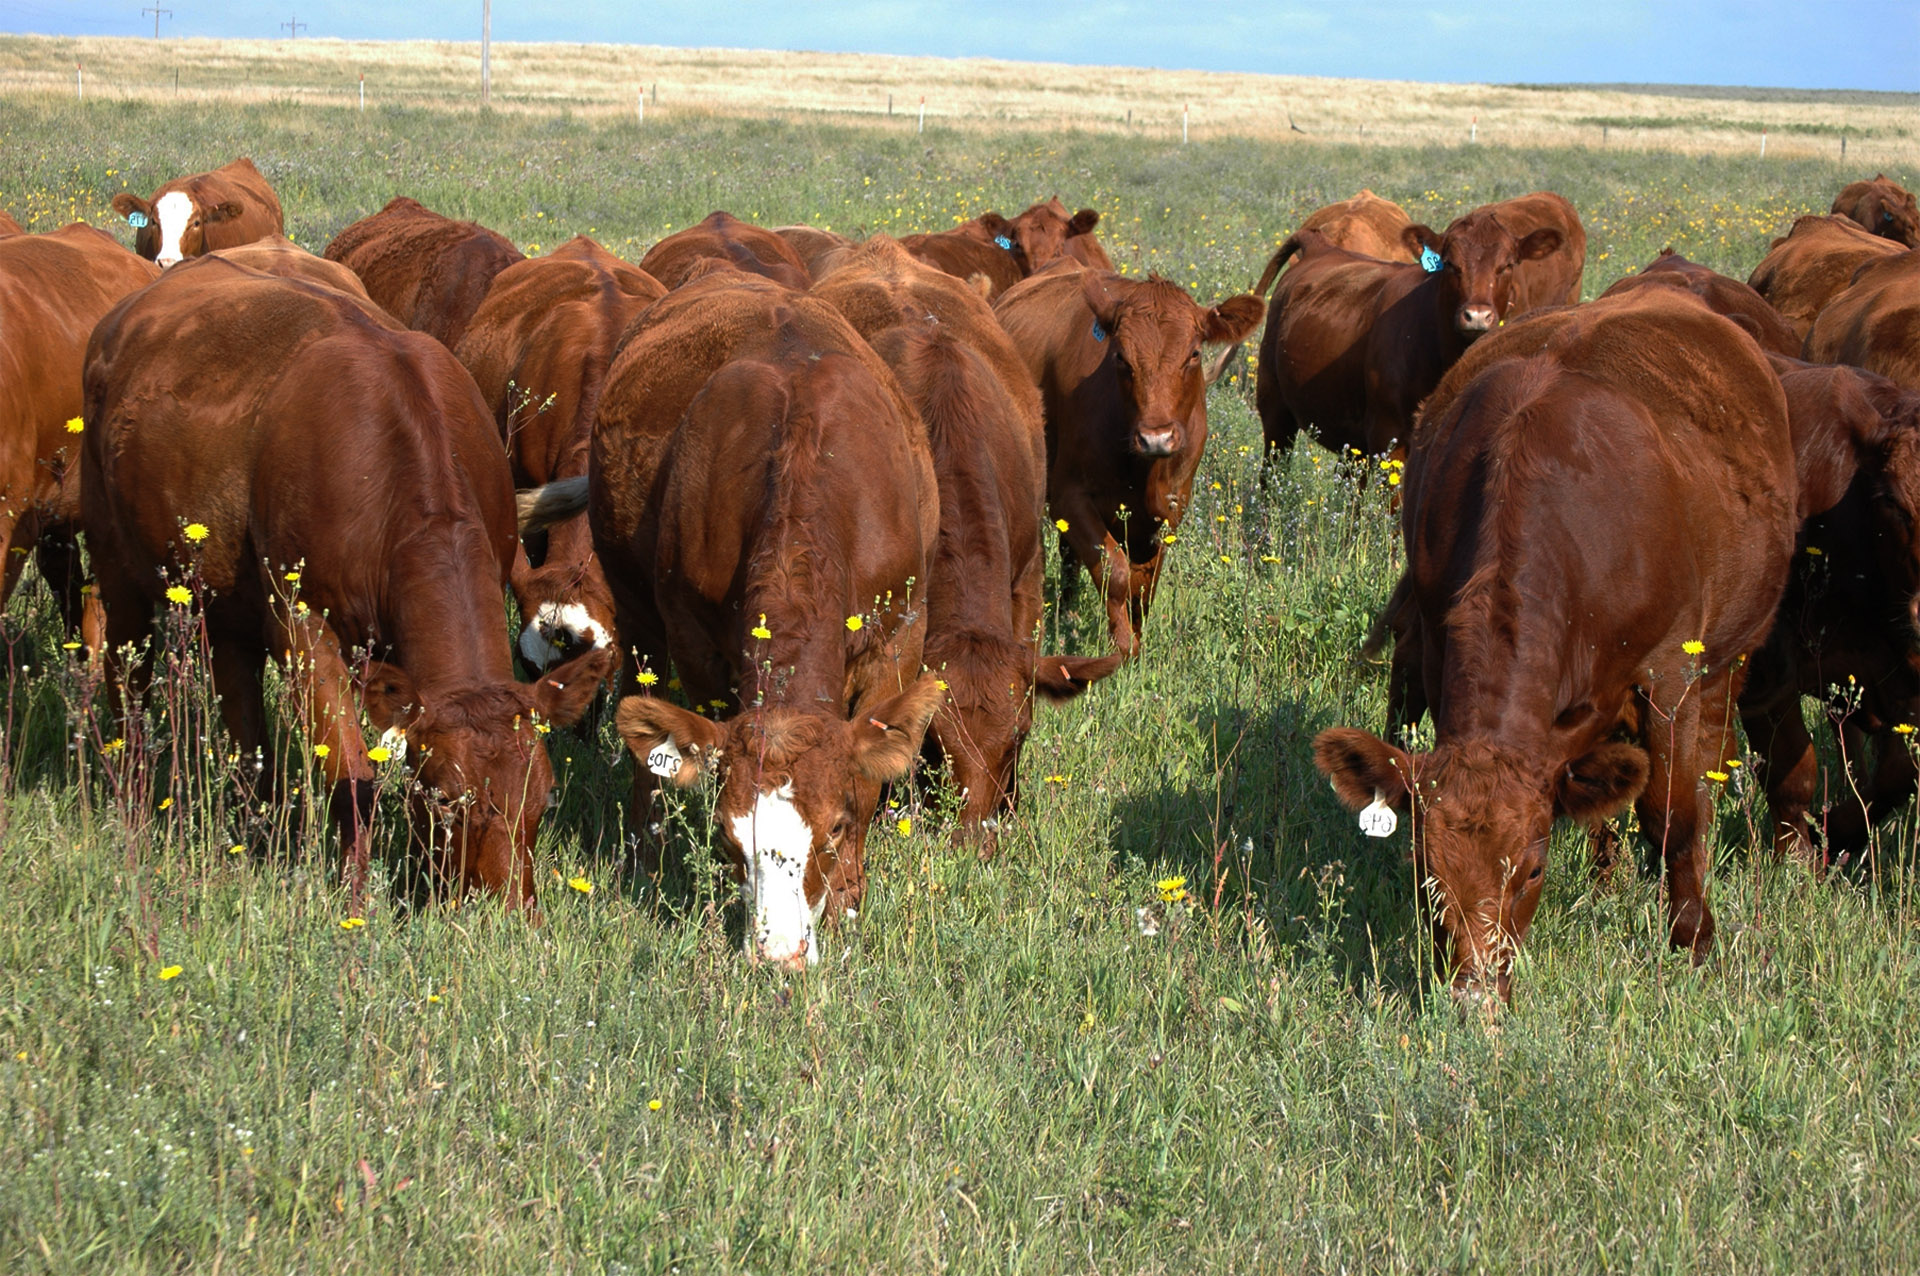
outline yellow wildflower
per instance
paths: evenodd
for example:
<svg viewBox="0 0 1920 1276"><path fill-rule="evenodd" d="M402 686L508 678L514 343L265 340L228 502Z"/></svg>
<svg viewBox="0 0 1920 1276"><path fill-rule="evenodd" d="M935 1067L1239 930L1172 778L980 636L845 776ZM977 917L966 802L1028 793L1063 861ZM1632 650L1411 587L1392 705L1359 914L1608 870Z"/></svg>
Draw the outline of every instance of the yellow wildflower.
<svg viewBox="0 0 1920 1276"><path fill-rule="evenodd" d="M350 916L339 921L339 928L346 931L358 929L366 925L365 919L357 916Z"/></svg>
<svg viewBox="0 0 1920 1276"><path fill-rule="evenodd" d="M368 759L376 764L388 762L391 757L391 750L383 746L376 746L368 750Z"/></svg>
<svg viewBox="0 0 1920 1276"><path fill-rule="evenodd" d="M766 615L761 612L758 624L751 631L751 636L760 641L766 641L771 639L771 632L766 626Z"/></svg>
<svg viewBox="0 0 1920 1276"><path fill-rule="evenodd" d="M648 1106L649 1110L656 1112L662 1110L663 1102L660 1098L649 1099Z"/></svg>
<svg viewBox="0 0 1920 1276"><path fill-rule="evenodd" d="M162 981L167 981L176 978L184 971L180 965L171 965L163 968L158 972L158 978Z"/></svg>
<svg viewBox="0 0 1920 1276"><path fill-rule="evenodd" d="M1185 875L1175 875L1156 881L1156 888L1162 901L1170 903L1182 901L1187 897Z"/></svg>
<svg viewBox="0 0 1920 1276"><path fill-rule="evenodd" d="M649 670L641 670L637 676L637 681L639 685L646 686L652 686L658 683L658 676Z"/></svg>
<svg viewBox="0 0 1920 1276"><path fill-rule="evenodd" d="M68 433L75 434L83 432L84 428L84 421L82 417L77 416L68 420L65 424L65 428Z"/></svg>
<svg viewBox="0 0 1920 1276"><path fill-rule="evenodd" d="M192 601L192 594L185 586L176 585L168 588L165 596L171 602L177 605L185 606Z"/></svg>
<svg viewBox="0 0 1920 1276"><path fill-rule="evenodd" d="M193 522L186 525L182 532L189 541L196 542L204 541L209 535L209 530L203 523Z"/></svg>
<svg viewBox="0 0 1920 1276"><path fill-rule="evenodd" d="M902 817L897 822L896 827L899 835L903 837L910 836L912 832L912 821L910 817Z"/></svg>
<svg viewBox="0 0 1920 1276"><path fill-rule="evenodd" d="M593 883L583 876L575 876L569 880L568 885L574 890L583 894L592 894L595 888Z"/></svg>
<svg viewBox="0 0 1920 1276"><path fill-rule="evenodd" d="M864 622L862 617L856 614L848 617L845 622L848 632L858 632L863 628Z"/></svg>
<svg viewBox="0 0 1920 1276"><path fill-rule="evenodd" d="M1067 520L1061 518L1055 520L1055 525L1057 530L1064 533L1069 530L1069 525Z"/></svg>
<svg viewBox="0 0 1920 1276"><path fill-rule="evenodd" d="M1910 723L1902 723L1895 726L1893 730L1897 733L1904 735L1913 735L1917 727Z"/></svg>
<svg viewBox="0 0 1920 1276"><path fill-rule="evenodd" d="M1716 770L1711 770L1705 773L1705 778L1716 783L1725 783L1729 778L1728 773Z"/></svg>
<svg viewBox="0 0 1920 1276"><path fill-rule="evenodd" d="M315 758L326 759L330 754L330 746L324 743L314 745L313 751Z"/></svg>
<svg viewBox="0 0 1920 1276"><path fill-rule="evenodd" d="M1691 655L1699 655L1704 653L1705 648L1702 640L1688 640L1682 643L1682 648L1685 653Z"/></svg>

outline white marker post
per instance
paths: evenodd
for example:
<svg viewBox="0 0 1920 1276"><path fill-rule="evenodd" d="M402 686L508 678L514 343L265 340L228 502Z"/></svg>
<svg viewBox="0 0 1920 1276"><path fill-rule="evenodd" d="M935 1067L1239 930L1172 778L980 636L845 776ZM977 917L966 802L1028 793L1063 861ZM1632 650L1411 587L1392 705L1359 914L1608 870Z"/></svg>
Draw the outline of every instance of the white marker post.
<svg viewBox="0 0 1920 1276"><path fill-rule="evenodd" d="M637 124L644 126L644 119L646 100L645 88L643 87L637 90L636 99Z"/></svg>
<svg viewBox="0 0 1920 1276"><path fill-rule="evenodd" d="M77 100L84 100L83 70L80 63L76 62L76 92Z"/></svg>
<svg viewBox="0 0 1920 1276"><path fill-rule="evenodd" d="M1761 134L1760 153L1760 158L1764 160L1766 154L1767 140L1767 135L1764 130Z"/></svg>
<svg viewBox="0 0 1920 1276"><path fill-rule="evenodd" d="M1189 139L1189 129L1190 103L1183 103L1182 134L1183 145L1187 144Z"/></svg>
<svg viewBox="0 0 1920 1276"><path fill-rule="evenodd" d="M925 108L926 98L922 95L919 101L919 109L918 132L923 134L924 130Z"/></svg>
<svg viewBox="0 0 1920 1276"><path fill-rule="evenodd" d="M359 109L363 114L365 107L365 76L363 71L359 77Z"/></svg>
<svg viewBox="0 0 1920 1276"><path fill-rule="evenodd" d="M1471 118L1470 125L1470 135L1469 140L1471 145L1477 142L1477 114Z"/></svg>

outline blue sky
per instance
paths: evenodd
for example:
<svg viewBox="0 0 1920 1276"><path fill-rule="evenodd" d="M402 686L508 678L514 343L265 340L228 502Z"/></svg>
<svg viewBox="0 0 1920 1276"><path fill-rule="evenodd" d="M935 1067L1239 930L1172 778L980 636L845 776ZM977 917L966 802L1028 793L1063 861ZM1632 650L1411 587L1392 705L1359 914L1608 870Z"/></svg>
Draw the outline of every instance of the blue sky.
<svg viewBox="0 0 1920 1276"><path fill-rule="evenodd" d="M1059 0L1037 7L956 0L812 0L806 3L743 3L738 0L571 0L564 4L494 0L494 38L919 54L1418 80L1515 82L1649 82L1904 90L1920 90L1920 4L1912 0L1482 0L1205 0ZM312 37L478 39L480 0L161 0L175 11L162 32L177 36L273 37L295 11ZM60 34L151 34L153 20L138 13L144 0L0 0L0 31Z"/></svg>

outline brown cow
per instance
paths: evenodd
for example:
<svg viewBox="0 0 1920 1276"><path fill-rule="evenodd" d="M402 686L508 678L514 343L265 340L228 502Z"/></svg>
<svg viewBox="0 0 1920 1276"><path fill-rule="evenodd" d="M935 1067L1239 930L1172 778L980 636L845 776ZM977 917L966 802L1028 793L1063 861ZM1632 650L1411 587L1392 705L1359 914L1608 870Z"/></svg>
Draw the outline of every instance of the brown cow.
<svg viewBox="0 0 1920 1276"><path fill-rule="evenodd" d="M349 690L357 677L374 730L401 733L415 773L416 832L432 829L436 868L460 889L485 888L514 909L536 906L531 852L554 778L538 733L543 721L577 720L613 660L594 652L528 686L514 682L501 620L515 537L512 485L504 452L471 379L442 345L400 327L371 304L321 285L264 275L215 257L175 268L108 314L93 335L87 358L82 508L112 652L146 638L170 589L189 582L200 592L224 720L244 755L267 746L261 667L271 653L286 658L346 853L355 907L361 905L376 774Z"/></svg>
<svg viewBox="0 0 1920 1276"><path fill-rule="evenodd" d="M634 815L645 855L655 843L648 826L656 773L679 786L721 770L716 816L729 857L745 882L748 954L794 967L819 961L816 920L860 905L865 889L864 845L882 784L907 772L942 696L935 675L921 673L929 560L938 535L938 495L925 431L885 365L832 306L770 281L731 271L706 275L668 294L635 320L604 384L593 436L590 513L597 549L613 590L622 641L636 648L642 683L674 670L694 704L729 715L715 722L649 694L623 700L615 721L636 758Z"/></svg>
<svg viewBox="0 0 1920 1276"><path fill-rule="evenodd" d="M135 228L134 251L164 268L215 249L231 247L284 234L284 215L275 191L249 158L242 156L213 171L166 181L146 200L124 190L114 195L111 206Z"/></svg>
<svg viewBox="0 0 1920 1276"><path fill-rule="evenodd" d="M933 267L964 281L982 275L988 282L988 299L993 300L1034 272L1012 222L997 212L987 212L948 231L903 236L899 242L910 254Z"/></svg>
<svg viewBox="0 0 1920 1276"><path fill-rule="evenodd" d="M1572 203L1554 192L1539 191L1483 206L1483 211L1493 214L1516 239L1523 241L1538 230L1551 229L1560 233L1560 247L1538 258L1524 258L1513 267L1512 299L1504 317L1510 321L1538 308L1580 302L1587 241L1582 221Z"/></svg>
<svg viewBox="0 0 1920 1276"><path fill-rule="evenodd" d="M1101 590L1115 651L1134 656L1163 559L1162 524L1176 530L1185 512L1208 432L1202 345L1238 343L1259 323L1264 308L1258 298L1242 294L1205 309L1175 284L1158 276L1136 281L1110 273L1056 268L1009 291L994 308L1042 392L1048 447L1047 501L1055 518L1068 524L1061 537L1063 607L1069 605L1079 563L1088 566Z"/></svg>
<svg viewBox="0 0 1920 1276"><path fill-rule="evenodd" d="M1418 262L1418 249L1409 247L1403 231L1414 224L1399 204L1376 195L1369 189L1364 189L1353 197L1318 209L1301 222L1293 234L1311 230L1317 231L1331 244L1362 255L1393 261ZM1276 254L1265 278L1255 291L1264 294L1279 266Z"/></svg>
<svg viewBox="0 0 1920 1276"><path fill-rule="evenodd" d="M1268 455L1289 447L1303 427L1335 453L1384 454L1403 443L1416 407L1474 340L1505 322L1513 306L1516 267L1560 251L1562 232L1549 226L1517 239L1492 212L1479 208L1458 218L1440 235L1420 224L1403 231L1404 241L1426 264L1388 262L1335 247L1313 230L1289 238L1269 265L1263 285L1296 253L1300 258L1280 275L1261 342L1255 395Z"/></svg>
<svg viewBox="0 0 1920 1276"><path fill-rule="evenodd" d="M1879 258L1897 255L1903 250L1895 243L1865 231L1847 217L1809 215L1796 219L1788 235L1776 240L1749 278L1749 285L1781 314L1804 339L1819 313L1849 282L1859 267Z"/></svg>
<svg viewBox="0 0 1920 1276"><path fill-rule="evenodd" d="M1045 201L1037 202L1010 220L1012 238L1019 244L1029 274L1041 270L1064 256L1085 267L1112 272L1113 264L1093 232L1101 217L1095 209L1082 209L1070 214L1058 197L1054 196Z"/></svg>
<svg viewBox="0 0 1920 1276"><path fill-rule="evenodd" d="M498 275L455 353L473 375L505 441L518 486L540 485L587 475L592 425L601 387L618 339L635 316L667 291L653 276L617 257L586 236L578 236L547 256L517 263ZM616 648L612 599L592 546L591 530L583 517L558 522L534 548L538 563L517 563L512 582L523 624L517 649L536 671L598 646Z"/></svg>
<svg viewBox="0 0 1920 1276"><path fill-rule="evenodd" d="M1315 740L1315 763L1370 834L1385 837L1416 794L1415 878L1437 894L1439 958L1463 1001L1495 991L1509 999L1511 959L1538 904L1553 819L1594 821L1638 796L1640 826L1666 859L1670 942L1704 959L1715 929L1705 893L1712 791L1703 774L1731 754L1731 716L1747 656L1767 637L1785 585L1797 526L1795 461L1782 390L1756 343L1737 326L1676 289L1653 288L1540 315L1485 340L1451 371L1422 412L1410 452L1403 524L1426 690L1436 724L1433 750L1412 755L1356 728L1324 730Z"/></svg>
<svg viewBox="0 0 1920 1276"><path fill-rule="evenodd" d="M668 289L676 289L694 277L694 267L710 259L725 262L744 272L769 278L794 289L807 289L813 280L799 254L776 232L739 220L726 211L716 211L696 225L671 234L654 245L642 258L639 265Z"/></svg>
<svg viewBox="0 0 1920 1276"><path fill-rule="evenodd" d="M1693 293L1717 313L1727 316L1748 330L1766 352L1797 358L1801 348L1801 337L1775 309L1746 284L1690 261L1668 247L1638 273L1621 278L1600 295L1604 297L1617 296L1644 287L1670 287Z"/></svg>
<svg viewBox="0 0 1920 1276"><path fill-rule="evenodd" d="M835 232L807 225L791 225L774 228L773 232L785 241L794 250L812 280L820 280L836 266L844 252L855 246L855 241Z"/></svg>
<svg viewBox="0 0 1920 1276"><path fill-rule="evenodd" d="M79 517L78 477L82 410L81 373L89 336L97 322L125 296L153 281L160 270L127 250L104 232L77 222L53 233L0 237L0 364L0 609L4 609L36 538L42 575L58 598L69 630L78 626L80 610L78 556L73 537Z"/></svg>
<svg viewBox="0 0 1920 1276"><path fill-rule="evenodd" d="M1883 173L1868 181L1856 181L1845 186L1833 201L1830 213L1847 217L1870 232L1908 248L1920 248L1920 209L1913 194L1889 179Z"/></svg>
<svg viewBox="0 0 1920 1276"><path fill-rule="evenodd" d="M990 856L997 845L997 816L1015 809L1020 752L1031 727L1034 694L1056 702L1076 695L1118 667L1119 659L1036 655L1035 637L1042 617L1046 451L1040 396L1020 355L984 300L967 285L913 258L884 234L851 251L836 273L816 286L813 294L835 305L888 363L928 428L940 498L940 537L931 561L925 662L950 688L930 733L963 797L962 828Z"/></svg>
<svg viewBox="0 0 1920 1276"><path fill-rule="evenodd" d="M1755 777L1765 786L1780 851L1810 852L1808 818L1823 789L1819 758L1803 717L1802 695L1823 699L1843 745L1841 759L1853 776L1825 783L1834 807L1824 824L1827 862L1860 849L1874 823L1913 795L1916 775L1907 740L1896 728L1920 722L1920 658L1915 655L1916 616L1920 614L1920 396L1868 371L1775 359L1788 407L1799 465L1800 548L1772 637L1755 656L1740 703L1743 724L1759 761ZM1868 744L1877 745L1878 759L1868 774Z"/></svg>
<svg viewBox="0 0 1920 1276"><path fill-rule="evenodd" d="M457 346L496 275L525 257L503 236L472 221L455 221L405 196L393 198L383 209L346 227L326 246L323 256L347 266L359 276L372 300L408 327L432 335L450 349Z"/></svg>
<svg viewBox="0 0 1920 1276"><path fill-rule="evenodd" d="M1881 374L1909 390L1920 390L1920 250L1911 250L1867 263L1856 272L1851 283L1828 303L1812 324L1804 346L1805 357L1812 362L1849 364Z"/></svg>
<svg viewBox="0 0 1920 1276"><path fill-rule="evenodd" d="M282 235L231 248L217 249L213 254L262 273L288 278L303 279L339 290L364 300L371 301L360 278L348 267L312 253Z"/></svg>

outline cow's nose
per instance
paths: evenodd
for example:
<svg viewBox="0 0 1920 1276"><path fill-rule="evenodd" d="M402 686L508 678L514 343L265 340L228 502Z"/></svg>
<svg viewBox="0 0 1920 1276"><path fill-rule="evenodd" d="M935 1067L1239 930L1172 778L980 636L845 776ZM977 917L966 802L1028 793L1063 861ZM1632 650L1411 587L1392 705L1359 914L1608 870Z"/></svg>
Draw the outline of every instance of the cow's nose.
<svg viewBox="0 0 1920 1276"><path fill-rule="evenodd" d="M1486 332L1497 324L1497 315L1493 306L1481 304L1469 304L1460 308L1457 319L1457 325L1462 331L1475 332Z"/></svg>
<svg viewBox="0 0 1920 1276"><path fill-rule="evenodd" d="M1144 427L1136 431L1135 442L1137 453L1147 456L1167 456L1177 451L1179 444L1179 432L1176 426L1170 424L1157 427Z"/></svg>

